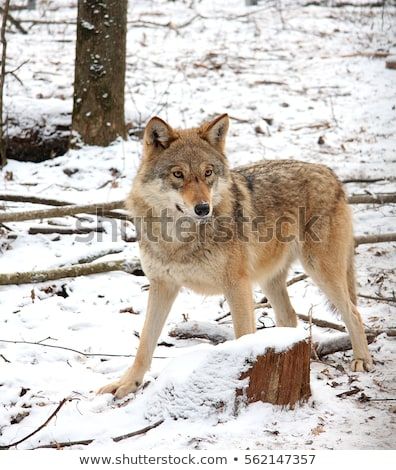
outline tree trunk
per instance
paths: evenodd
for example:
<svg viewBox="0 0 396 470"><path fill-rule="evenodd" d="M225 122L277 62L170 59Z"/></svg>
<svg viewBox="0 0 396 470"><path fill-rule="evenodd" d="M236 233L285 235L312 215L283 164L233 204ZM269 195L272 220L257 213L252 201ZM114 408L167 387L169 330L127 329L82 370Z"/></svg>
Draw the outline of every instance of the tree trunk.
<svg viewBox="0 0 396 470"><path fill-rule="evenodd" d="M119 136L126 138L124 111L124 89L125 83L126 49L127 0L78 0L77 36L73 109L72 122L72 145L77 133L84 143L91 145L107 146Z"/></svg>
<svg viewBox="0 0 396 470"><path fill-rule="evenodd" d="M289 406L293 408L295 404L305 401L311 396L310 385L310 367L311 345L309 341L300 341L287 350L279 353L275 353L274 349L269 349L264 355L258 356L250 369L241 375L241 379L249 378L249 382L246 388L237 391L237 395L243 396L243 401L249 403L260 401L266 402L277 405Z"/></svg>
<svg viewBox="0 0 396 470"><path fill-rule="evenodd" d="M3 119L3 94L6 71L5 72L6 52L7 47L6 34L6 26L10 4L10 0L5 0L4 4L2 20L1 25L0 36L0 40L2 47L1 59L0 72L0 170L5 165L7 161L6 156L6 141L4 135L4 127L5 123Z"/></svg>

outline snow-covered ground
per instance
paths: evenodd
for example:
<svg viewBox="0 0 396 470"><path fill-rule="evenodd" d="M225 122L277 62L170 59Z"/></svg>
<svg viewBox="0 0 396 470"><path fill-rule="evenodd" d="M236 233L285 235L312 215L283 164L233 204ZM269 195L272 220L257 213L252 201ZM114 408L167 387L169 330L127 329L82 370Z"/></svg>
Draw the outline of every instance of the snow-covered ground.
<svg viewBox="0 0 396 470"><path fill-rule="evenodd" d="M120 450L173 448L196 449L234 448L299 449L395 449L396 442L394 423L396 414L395 339L382 334L370 345L376 369L367 375L348 371L351 352L333 354L326 363L312 362L311 376L313 396L309 402L291 412L265 404L252 404L238 413L215 410L209 414L192 398L185 416L178 419L166 412L164 386L173 380L182 388L209 347L196 340L177 340L166 335L173 325L186 319L212 322L229 308L219 297L203 298L184 289L178 297L160 340L174 346L158 346L148 379L152 382L134 398L115 402L110 395L95 396L95 389L119 376L131 362L139 340L132 332L141 330L147 301L146 278L116 272L38 284L0 287L0 446L19 440L42 424L65 396L73 398L45 428L18 447L30 448L55 442L95 438L89 449L111 442L110 437L142 428L164 416L164 423L144 435L115 444ZM229 158L234 166L267 158L293 158L328 164L344 180L378 180L374 182L346 182L349 194L395 191L396 70L385 69L385 57L370 57L370 53L395 49L396 8L386 4L384 8L302 6L300 1L262 1L258 7L245 8L243 0L159 1L142 0L130 2L128 42L126 109L128 122L140 128L151 115L158 114L175 126L192 126L217 113L228 112L232 120L228 143ZM23 128L34 122L60 122L71 111L75 29L73 25L33 24L27 35L8 34L8 67L12 70L27 61L16 73L20 81L8 74L6 86L6 113ZM9 161L0 176L0 193L53 197L65 201L84 203L122 199L128 190L140 159L140 142L133 139L104 148L87 147L39 164ZM29 228L49 224L47 220L5 224L17 237L7 239L8 230L0 228L0 272L36 270L74 263L82 257L112 248L123 252L103 259L138 256L137 243L123 241L120 222L102 221L105 232L92 235L28 235ZM394 298L395 242L357 247L356 258L359 294ZM353 206L356 234L387 233L395 229L395 206ZM307 279L288 288L296 311L306 314L312 306L313 317L335 321L318 289ZM359 298L360 310L368 328L395 328L395 303ZM41 1L37 12L14 12L15 18L74 21L76 15L75 0ZM46 207L0 201L0 210L7 211ZM317 339L339 334L314 327L313 334ZM74 226L78 218L52 219L53 223ZM205 374L200 386L210 385L210 374ZM95 223L95 217L86 215L84 224ZM356 394L336 396L354 389ZM19 127L8 130L18 134ZM255 291L257 301L263 295Z"/></svg>

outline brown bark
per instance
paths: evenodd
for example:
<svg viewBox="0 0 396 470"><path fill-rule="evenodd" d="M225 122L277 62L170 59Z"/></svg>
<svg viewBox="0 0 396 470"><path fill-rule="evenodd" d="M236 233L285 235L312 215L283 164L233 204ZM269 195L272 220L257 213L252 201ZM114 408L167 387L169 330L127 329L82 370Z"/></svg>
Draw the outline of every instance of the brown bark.
<svg viewBox="0 0 396 470"><path fill-rule="evenodd" d="M64 129L50 123L37 123L34 128L30 128L24 129L16 134L11 136L7 136L7 158L22 161L41 162L66 153L69 147L70 137L70 126L64 126L69 128ZM15 118L8 118L8 123L7 125L10 130L13 126L15 121Z"/></svg>
<svg viewBox="0 0 396 470"><path fill-rule="evenodd" d="M93 263L86 263L40 271L34 271L7 273L0 273L0 285L16 285L30 283L37 283L61 279L71 277L75 277L107 272L118 271L122 271L130 274L139 275L143 274L139 260L135 259L128 260L123 259L119 260L115 260Z"/></svg>
<svg viewBox="0 0 396 470"><path fill-rule="evenodd" d="M377 204L396 203L396 193L378 193L376 194L369 194L353 195L348 198L348 204Z"/></svg>
<svg viewBox="0 0 396 470"><path fill-rule="evenodd" d="M126 131L124 113L124 89L125 83L127 0L103 0L99 2L95 0L78 0L77 35L72 130L74 134L78 134L84 143L92 145L107 146L118 137L126 138Z"/></svg>
<svg viewBox="0 0 396 470"><path fill-rule="evenodd" d="M237 395L243 396L243 401L249 403L260 401L279 405L288 406L292 408L298 403L306 401L311 396L310 383L310 365L311 345L309 341L300 341L287 350L282 352L278 353L273 349L269 349L264 355L258 357L250 369L241 375L241 379L249 378L249 384L244 388L237 391Z"/></svg>
<svg viewBox="0 0 396 470"><path fill-rule="evenodd" d="M315 344L314 347L316 353L319 358L341 351L347 351L352 349L352 346L350 338L348 334L344 334L346 335L341 335L335 338L331 338L327 340ZM377 334L372 334L367 334L366 336L369 344L373 342Z"/></svg>
<svg viewBox="0 0 396 470"><path fill-rule="evenodd" d="M123 206L124 202L122 199L118 201L110 202L97 204L97 203L81 205L68 205L49 209L26 211L4 213L0 213L0 223L10 222L11 221L21 221L39 219L43 218L62 217L85 213L94 214L98 216L103 216L103 211L107 211L118 208Z"/></svg>
<svg viewBox="0 0 396 470"><path fill-rule="evenodd" d="M5 165L7 161L6 156L6 142L4 136L4 126L5 124L3 120L3 94L6 71L5 72L6 52L7 47L6 34L6 27L7 19L9 14L9 10L10 0L5 0L4 4L4 8L2 10L2 21L0 33L0 40L2 47L1 61L0 72L0 170Z"/></svg>
<svg viewBox="0 0 396 470"><path fill-rule="evenodd" d="M389 57L388 58L386 61L386 68L391 69L396 69L396 56L394 55Z"/></svg>

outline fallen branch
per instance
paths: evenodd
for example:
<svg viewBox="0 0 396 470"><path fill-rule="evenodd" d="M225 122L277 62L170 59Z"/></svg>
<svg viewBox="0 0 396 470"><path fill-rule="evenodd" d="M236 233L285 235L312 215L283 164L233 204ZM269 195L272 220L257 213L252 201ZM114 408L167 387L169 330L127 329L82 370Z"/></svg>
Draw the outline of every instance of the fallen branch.
<svg viewBox="0 0 396 470"><path fill-rule="evenodd" d="M390 242L395 242L396 240L396 233L388 233L386 234L369 235L363 236L359 236L355 237L355 246L357 246L365 244L372 244Z"/></svg>
<svg viewBox="0 0 396 470"><path fill-rule="evenodd" d="M327 129L331 127L331 124L327 121L318 121L320 122L303 124L295 126L294 126L290 128L292 131L297 131L305 128L312 129Z"/></svg>
<svg viewBox="0 0 396 470"><path fill-rule="evenodd" d="M15 19L8 11L8 7L7 2L8 4L11 2L7 1L6 0L5 7L0 7L0 13L6 17L6 21L8 19L9 22L14 25L19 32L26 35L28 33L22 26L20 21Z"/></svg>
<svg viewBox="0 0 396 470"><path fill-rule="evenodd" d="M394 179L390 177L389 177L367 178L357 177L355 178L350 178L342 179L341 182L345 184L350 183L374 183L382 181L391 181Z"/></svg>
<svg viewBox="0 0 396 470"><path fill-rule="evenodd" d="M84 263L82 264L56 268L49 270L8 273L0 273L0 285L14 285L34 283L56 280L70 277L74 277L116 271L121 271L135 275L142 275L142 271L140 261L136 258L129 261L125 259L94 263Z"/></svg>
<svg viewBox="0 0 396 470"><path fill-rule="evenodd" d="M385 302L396 303L396 298L395 296L391 297L373 296L365 294L357 294L358 296L359 297L367 299L374 300L380 302Z"/></svg>
<svg viewBox="0 0 396 470"><path fill-rule="evenodd" d="M348 204L377 204L396 203L396 193L378 193L370 195L372 194L353 195L348 198Z"/></svg>
<svg viewBox="0 0 396 470"><path fill-rule="evenodd" d="M55 449L74 446L75 445L88 445L95 441L95 439L87 439L85 440L58 442L54 443L45 445L41 445L34 448L32 450L36 449L51 448ZM136 431L115 437L110 438L115 442L118 442L129 438L144 434L153 429L161 425L165 420L160 420L152 424Z"/></svg>
<svg viewBox="0 0 396 470"><path fill-rule="evenodd" d="M176 24L171 21L164 23L159 23L151 21L143 20L129 20L127 23L134 26L136 28L142 27L163 28L169 28L175 30L181 29L191 25L194 21L198 19L203 18L201 15L197 14L188 19L184 23ZM75 26L77 21L71 20L54 20L32 19L24 19L19 21L22 23L28 23L31 25L30 27L37 25L62 25Z"/></svg>
<svg viewBox="0 0 396 470"><path fill-rule="evenodd" d="M178 324L169 332L169 336L179 339L204 339L216 345L224 342L228 340L234 339L233 333L228 329L212 323L193 321L187 321Z"/></svg>
<svg viewBox="0 0 396 470"><path fill-rule="evenodd" d="M128 439L128 438L143 434L161 425L164 421L165 420L160 420L146 427L136 431L115 437L111 438L114 442L118 442L122 440Z"/></svg>
<svg viewBox="0 0 396 470"><path fill-rule="evenodd" d="M303 314L297 314L298 318L309 323L311 323L319 327L324 328L328 328L343 332L345 332L346 331L345 326L324 320L311 317L311 316Z"/></svg>
<svg viewBox="0 0 396 470"><path fill-rule="evenodd" d="M83 263L83 264L33 272L0 273L0 285L16 285L21 284L42 282L70 277L74 277L93 274L115 271L122 271L130 274L139 275L144 275L142 271L140 262L136 257L133 261L121 260L115 260L98 263ZM396 233L383 234L355 237L355 245L389 242L396 241ZM307 278L306 274L302 274L287 282L288 286ZM221 318L224 318L229 315L225 315Z"/></svg>
<svg viewBox="0 0 396 470"><path fill-rule="evenodd" d="M346 332L346 327L343 325L316 318L312 318L308 315L301 314L297 314L298 318L309 323L311 322L317 326L323 328L333 329L342 332ZM365 333L368 337L373 336L374 337L384 333L388 336L396 336L396 328L376 329L370 328L366 328Z"/></svg>
<svg viewBox="0 0 396 470"><path fill-rule="evenodd" d="M9 222L14 222L55 217L62 217L84 213L102 215L104 210L109 210L121 208L125 205L123 200L104 203L97 203L82 205L70 205L58 207L50 209L14 212L0 214L0 223Z"/></svg>
<svg viewBox="0 0 396 470"><path fill-rule="evenodd" d="M6 358L3 354L0 354L0 357L5 361L3 362L10 363L12 362Z"/></svg>
<svg viewBox="0 0 396 470"><path fill-rule="evenodd" d="M4 201L15 202L24 202L34 204L40 204L61 207L68 206L79 207L75 204L67 201L63 201L49 198L43 198L35 196L20 195L8 194L0 194L0 200ZM114 218L128 221L133 222L133 218L127 214L116 210L103 210L103 205L99 204L96 204L98 208L96 215L102 217L110 218ZM119 201L118 207L121 208L123 207L123 201ZM60 211L59 216L62 217L62 211ZM20 214L20 212L16 212L16 214ZM85 213L91 213L90 211ZM31 220L30 218L25 220Z"/></svg>
<svg viewBox="0 0 396 470"><path fill-rule="evenodd" d="M299 275L298 275L288 281L287 282L286 284L288 287L294 284L303 280L307 279L309 277L305 274L301 274Z"/></svg>
<svg viewBox="0 0 396 470"><path fill-rule="evenodd" d="M4 201L15 202L19 202L37 204L47 205L54 206L62 206L73 205L73 203L59 200L50 198L44 198L36 196L27 195L11 194L0 194L0 200Z"/></svg>
<svg viewBox="0 0 396 470"><path fill-rule="evenodd" d="M209 341L215 345L234 339L233 333L229 330L225 328L221 328L217 325L212 323L195 321L183 322L175 326L168 334L179 339L204 339ZM314 343L314 351L318 358L341 351L351 350L352 346L349 334L344 334L337 337ZM309 315L298 315L298 317L312 324L325 328L331 328L343 332L347 331L344 326L318 319L313 318ZM373 342L377 335L384 333L388 336L396 336L396 329L390 329L376 330L367 328L365 332L369 343Z"/></svg>
<svg viewBox="0 0 396 470"><path fill-rule="evenodd" d="M29 235L44 234L60 234L64 235L81 234L86 234L94 232L101 232L101 233L105 232L105 228L101 226L89 227L82 227L78 228L66 227L55 226L53 227L30 227L28 231Z"/></svg>
<svg viewBox="0 0 396 470"><path fill-rule="evenodd" d="M98 251L78 258L77 260L78 264L91 263L96 260L103 257L108 255L117 254L123 251L121 248L109 248L107 249L103 249ZM59 267L63 267L67 264L59 266ZM71 264L76 264L74 263L68 263Z"/></svg>
<svg viewBox="0 0 396 470"><path fill-rule="evenodd" d="M8 445L0 445L0 450L6 450L16 446L21 443L25 441L37 433L47 425L57 414L64 405L67 402L72 400L70 398L66 398L62 400L54 411L42 425L41 425L35 430L23 438L19 440Z"/></svg>
<svg viewBox="0 0 396 470"><path fill-rule="evenodd" d="M336 353L337 352L351 350L352 346L351 341L349 335L345 334L338 337L323 341L314 344L315 351L318 357L321 358L330 354ZM367 340L369 344L373 342L376 336L377 335L367 335Z"/></svg>
<svg viewBox="0 0 396 470"><path fill-rule="evenodd" d="M14 222L55 217L62 217L81 213L94 214L104 216L106 211L123 208L124 206L124 200L120 200L106 203L96 203L84 205L77 205L51 199L38 198L34 197L2 194L0 199L17 202L26 202L39 203L60 206L52 209L48 209L28 211L12 212L0 214L0 223L9 222ZM375 204L396 203L396 193L381 193L372 195L366 194L350 196L347 201L351 204ZM113 215L110 211L105 214L111 217L123 218L127 220L131 220L129 216L119 213Z"/></svg>
<svg viewBox="0 0 396 470"><path fill-rule="evenodd" d="M342 2L334 3L333 1L330 7L327 2L315 0L306 3L301 6L305 7L314 6L332 8L342 8L346 7L363 8L365 7L370 8L379 8L385 6L385 0L377 2L363 2L359 3L347 2Z"/></svg>
<svg viewBox="0 0 396 470"><path fill-rule="evenodd" d="M97 353L89 353L63 346L47 344L40 342L34 342L18 340L8 340L0 339L0 343L17 344L26 344L36 346L46 347L50 348L59 349L79 354L85 357L126 357L130 358L131 357L135 357L135 355L129 354L119 354ZM152 356L156 359L168 359L168 356Z"/></svg>

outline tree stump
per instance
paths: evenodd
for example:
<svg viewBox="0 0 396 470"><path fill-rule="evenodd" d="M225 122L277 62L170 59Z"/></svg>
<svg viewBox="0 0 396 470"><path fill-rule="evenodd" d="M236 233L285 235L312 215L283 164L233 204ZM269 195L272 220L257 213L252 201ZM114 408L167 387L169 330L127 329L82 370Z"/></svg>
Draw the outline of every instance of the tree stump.
<svg viewBox="0 0 396 470"><path fill-rule="evenodd" d="M387 58L385 63L386 67L386 68L391 69L396 69L396 55L392 55Z"/></svg>
<svg viewBox="0 0 396 470"><path fill-rule="evenodd" d="M298 403L304 402L311 396L310 383L310 367L311 345L308 340L296 342L290 349L281 352L277 352L272 348L268 349L263 355L258 356L249 369L241 374L240 379L244 379L249 378L248 385L244 388L237 390L237 396L239 400L242 398L243 402L251 403L259 401L266 402L277 405L288 406L292 409Z"/></svg>

